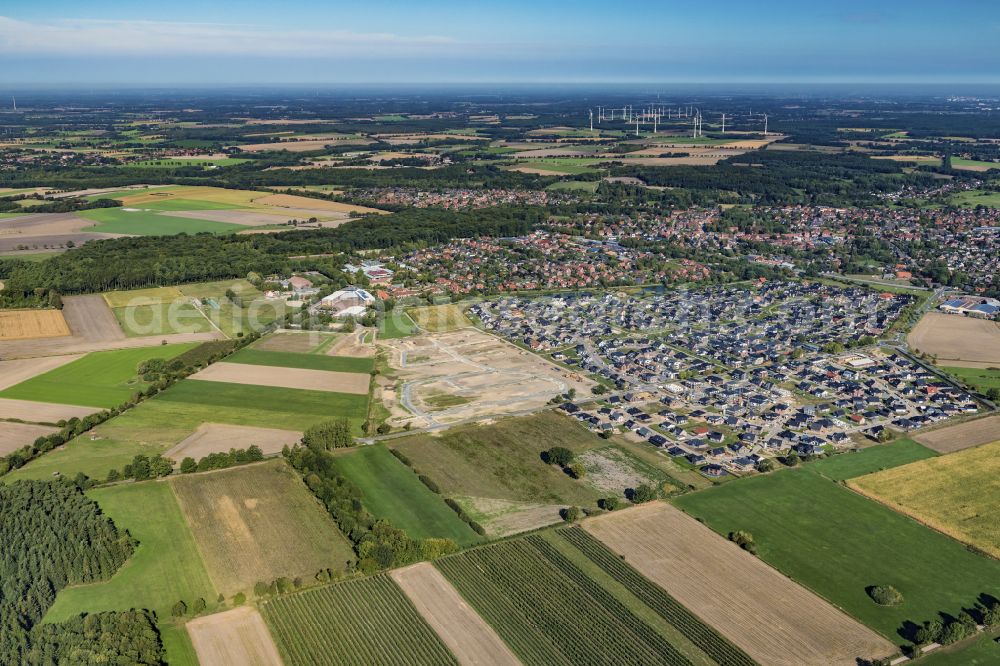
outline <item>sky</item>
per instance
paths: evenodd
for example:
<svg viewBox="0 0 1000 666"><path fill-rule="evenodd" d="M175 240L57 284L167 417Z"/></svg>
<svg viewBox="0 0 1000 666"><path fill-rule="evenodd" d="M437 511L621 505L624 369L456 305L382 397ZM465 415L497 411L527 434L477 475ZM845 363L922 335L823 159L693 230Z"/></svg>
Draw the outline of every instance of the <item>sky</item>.
<svg viewBox="0 0 1000 666"><path fill-rule="evenodd" d="M0 84L260 85L279 84L437 83L781 83L812 83L1000 83L1000 3L996 0L839 0L831 3L812 0L659 0L643 3L582 0L381 0L376 2L329 0L162 0L158 2L3 0L0 4Z"/></svg>

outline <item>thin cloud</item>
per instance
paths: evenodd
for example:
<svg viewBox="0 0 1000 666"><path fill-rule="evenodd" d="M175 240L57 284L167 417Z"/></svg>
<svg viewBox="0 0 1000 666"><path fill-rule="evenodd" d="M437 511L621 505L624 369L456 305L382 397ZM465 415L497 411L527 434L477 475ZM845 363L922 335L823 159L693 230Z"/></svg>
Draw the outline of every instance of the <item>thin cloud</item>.
<svg viewBox="0 0 1000 666"><path fill-rule="evenodd" d="M435 35L406 36L388 33L362 33L345 30L304 30L274 29L250 25L118 20L64 19L45 22L28 22L0 16L0 53L15 55L149 55L153 54L196 55L329 56L346 55L446 55L466 46L452 38Z"/></svg>

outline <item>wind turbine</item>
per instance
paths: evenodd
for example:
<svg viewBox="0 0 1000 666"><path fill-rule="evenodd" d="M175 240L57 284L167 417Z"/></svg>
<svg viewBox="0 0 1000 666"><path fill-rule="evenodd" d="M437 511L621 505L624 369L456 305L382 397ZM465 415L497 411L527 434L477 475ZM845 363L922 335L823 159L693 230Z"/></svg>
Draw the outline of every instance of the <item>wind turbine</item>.
<svg viewBox="0 0 1000 666"><path fill-rule="evenodd" d="M594 131L593 122L594 117L593 110L594 109L589 109L590 129L591 133L592 132Z"/></svg>
<svg viewBox="0 0 1000 666"><path fill-rule="evenodd" d="M726 114L722 112L722 124L721 131L724 135L725 131L725 128Z"/></svg>
<svg viewBox="0 0 1000 666"><path fill-rule="evenodd" d="M764 136L767 137L768 135L768 116L765 112L764 117Z"/></svg>

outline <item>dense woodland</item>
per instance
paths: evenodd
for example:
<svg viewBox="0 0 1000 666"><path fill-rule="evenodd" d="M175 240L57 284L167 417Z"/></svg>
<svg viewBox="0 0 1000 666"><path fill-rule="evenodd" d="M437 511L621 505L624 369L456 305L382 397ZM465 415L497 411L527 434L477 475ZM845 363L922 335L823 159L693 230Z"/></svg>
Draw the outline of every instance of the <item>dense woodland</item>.
<svg viewBox="0 0 1000 666"><path fill-rule="evenodd" d="M0 487L0 612L0 664L69 664L98 663L121 664L157 664L162 660L162 649L150 615L142 612L107 613L79 618L63 624L38 625L54 601L57 591L69 585L93 582L110 578L133 554L136 543L127 533L121 532L79 488L72 484L57 482L22 481Z"/></svg>

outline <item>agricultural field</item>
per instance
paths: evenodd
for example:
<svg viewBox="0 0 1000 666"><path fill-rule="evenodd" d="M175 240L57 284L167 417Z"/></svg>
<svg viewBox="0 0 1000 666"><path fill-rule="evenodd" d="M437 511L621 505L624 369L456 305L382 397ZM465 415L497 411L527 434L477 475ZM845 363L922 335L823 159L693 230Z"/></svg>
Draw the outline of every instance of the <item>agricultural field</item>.
<svg viewBox="0 0 1000 666"><path fill-rule="evenodd" d="M258 446L265 455L273 455L281 452L284 446L293 446L301 441L303 433L296 431L246 426L204 423L196 431L163 454L166 457L179 463L183 458L188 457L198 460L212 453L224 453L234 449L244 449L251 445Z"/></svg>
<svg viewBox="0 0 1000 666"><path fill-rule="evenodd" d="M554 446L565 447L578 454L606 446L606 442L576 423L555 412L544 412L533 416L502 419L492 424L454 427L440 434L420 434L392 440L390 446L404 454L416 469L434 480L445 495L456 498L470 514L487 520L482 524L490 531L495 518L508 528L517 523L517 514L523 512L529 529L537 526L537 513L540 508L550 523L558 520L558 509L567 505L593 506L602 495L598 490L584 481L573 479L556 467L545 463L541 457L542 452Z"/></svg>
<svg viewBox="0 0 1000 666"><path fill-rule="evenodd" d="M381 339L392 339L403 338L411 335L416 332L416 325L410 317L408 313L400 309L396 309L388 313L378 324L378 337Z"/></svg>
<svg viewBox="0 0 1000 666"><path fill-rule="evenodd" d="M474 549L438 560L435 565L479 615L490 624L524 664L617 663L648 664L675 664L688 662L682 652L603 587L591 579L557 550L538 536L506 541Z"/></svg>
<svg viewBox="0 0 1000 666"><path fill-rule="evenodd" d="M131 306L168 304L180 300L184 300L184 294L176 287L155 287L153 288L106 292L102 295L108 306L113 309Z"/></svg>
<svg viewBox="0 0 1000 666"><path fill-rule="evenodd" d="M266 601L261 607L262 615L270 628L286 666L305 666L311 664L334 663L350 666L369 666L373 664L388 664L432 666L458 664L457 660L425 622L403 592L385 574L318 588Z"/></svg>
<svg viewBox="0 0 1000 666"><path fill-rule="evenodd" d="M261 616L254 608L240 607L232 610L203 617L187 622L186 628L200 663L204 665L221 666L282 666L282 661L275 644Z"/></svg>
<svg viewBox="0 0 1000 666"><path fill-rule="evenodd" d="M14 399L61 403L101 408L111 408L126 402L132 395L148 386L136 374L138 364L151 359L171 359L197 346L193 343L100 352L95 352L30 379L0 392L0 397Z"/></svg>
<svg viewBox="0 0 1000 666"><path fill-rule="evenodd" d="M49 435L57 431L56 427L4 421L0 421L0 456L5 456L25 446L34 442L37 438Z"/></svg>
<svg viewBox="0 0 1000 666"><path fill-rule="evenodd" d="M993 192L985 190L967 190L956 193L949 198L949 202L955 205L965 207L985 206L989 207L1000 208L1000 192Z"/></svg>
<svg viewBox="0 0 1000 666"><path fill-rule="evenodd" d="M313 353L317 353L339 338L336 334L321 333L316 331L279 331L264 337L253 344L252 348L259 351L278 352Z"/></svg>
<svg viewBox="0 0 1000 666"><path fill-rule="evenodd" d="M395 527L403 530L413 538L449 538L461 545L477 544L481 539L444 501L443 497L432 492L420 481L415 473L392 455L386 447L377 444L345 452L336 457L336 466L339 472L362 490L362 502L366 509L378 518L388 519Z"/></svg>
<svg viewBox="0 0 1000 666"><path fill-rule="evenodd" d="M484 620L468 605L435 567L431 563L424 562L392 571L389 575L403 591L423 618L462 664L488 664L498 666L516 666L520 663L507 646Z"/></svg>
<svg viewBox="0 0 1000 666"><path fill-rule="evenodd" d="M160 480L114 486L88 491L88 495L94 499L119 528L127 529L139 544L133 557L108 581L66 588L60 591L45 618L49 622L61 621L83 612L126 609L136 607L155 610L161 617L170 617L170 607L180 599L190 604L200 597L213 607L217 595L206 570L192 535L170 485Z"/></svg>
<svg viewBox="0 0 1000 666"><path fill-rule="evenodd" d="M583 528L670 595L760 663L855 664L857 660L890 656L896 651L893 645L859 624L825 601L787 579L773 569L670 505L659 503L649 504L584 522Z"/></svg>
<svg viewBox="0 0 1000 666"><path fill-rule="evenodd" d="M935 452L910 439L902 439L892 443L868 447L857 452L848 452L821 459L808 464L809 469L835 481L849 479L882 470L896 467L935 456Z"/></svg>
<svg viewBox="0 0 1000 666"><path fill-rule="evenodd" d="M236 233L246 228L240 225L208 220L170 216L149 210L125 208L105 208L83 211L81 216L95 223L86 230L99 233L143 236L155 236L174 235L182 233L192 234L201 233Z"/></svg>
<svg viewBox="0 0 1000 666"><path fill-rule="evenodd" d="M345 570L354 559L353 547L339 531L327 512L316 500L297 475L284 461L276 460L211 472L172 476L169 480L197 544L214 587L229 597L240 591L249 594L257 581L269 582L280 577L301 578L310 581L320 569Z"/></svg>
<svg viewBox="0 0 1000 666"><path fill-rule="evenodd" d="M210 321L191 303L184 301L175 301L171 303L143 305L115 308L113 313L128 337L157 336L172 334L205 333L215 330Z"/></svg>
<svg viewBox="0 0 1000 666"><path fill-rule="evenodd" d="M969 317L945 314L937 312L926 313L918 324L906 337L911 348L935 357L935 363L946 366L971 367L1000 367L1000 323Z"/></svg>
<svg viewBox="0 0 1000 666"><path fill-rule="evenodd" d="M370 376L364 373L342 372L237 363L222 361L213 364L188 377L193 381L207 381L217 383L227 383L244 386L268 387L327 392L337 394L367 395L369 391Z"/></svg>
<svg viewBox="0 0 1000 666"><path fill-rule="evenodd" d="M61 310L2 310L0 314L0 340L16 340L70 336L70 331Z"/></svg>
<svg viewBox="0 0 1000 666"><path fill-rule="evenodd" d="M913 439L926 447L943 454L947 454L988 443L996 440L1000 431L1000 414L993 415L931 430L914 435Z"/></svg>
<svg viewBox="0 0 1000 666"><path fill-rule="evenodd" d="M1000 523L996 520L1000 512L1000 493L989 491L991 486L1000 473L1000 439L995 442L852 479L848 485L855 490L915 519L924 524L1000 559Z"/></svg>
<svg viewBox="0 0 1000 666"><path fill-rule="evenodd" d="M419 328L432 333L446 332L472 325L461 306L453 304L446 304L442 305L430 306L409 309L407 312Z"/></svg>
<svg viewBox="0 0 1000 666"><path fill-rule="evenodd" d="M952 375L971 386L982 393L986 393L991 388L1000 388L1000 363L997 367L982 368L944 367L942 369Z"/></svg>
<svg viewBox="0 0 1000 666"><path fill-rule="evenodd" d="M184 297L198 299L203 302L202 310L227 337L234 338L239 334L258 330L284 316L287 307L282 300L266 299L263 294L246 280L227 280L215 282L182 285L178 288ZM226 297L226 290L231 290L237 294L241 304L236 304Z"/></svg>
<svg viewBox="0 0 1000 666"><path fill-rule="evenodd" d="M970 552L963 545L807 469L802 468L742 479L677 498L672 502L722 535L738 530L751 531L761 560L827 599L895 643L912 638L899 633L905 622L922 622L943 612L954 615L974 602L982 593L1000 595L1000 562ZM902 593L904 600L896 606L877 606L867 595L866 588L874 584L890 584Z"/></svg>
<svg viewBox="0 0 1000 666"><path fill-rule="evenodd" d="M259 343L255 343L251 348L245 348L228 357L225 361L232 363L277 367L309 369L313 370L346 373L370 373L374 366L373 360L369 358L356 358L328 355L317 353L311 354L307 353L276 351L269 351L262 349Z"/></svg>
<svg viewBox="0 0 1000 666"><path fill-rule="evenodd" d="M82 355L62 355L56 356L9 360L0 360L0 391L13 386L79 359Z"/></svg>

